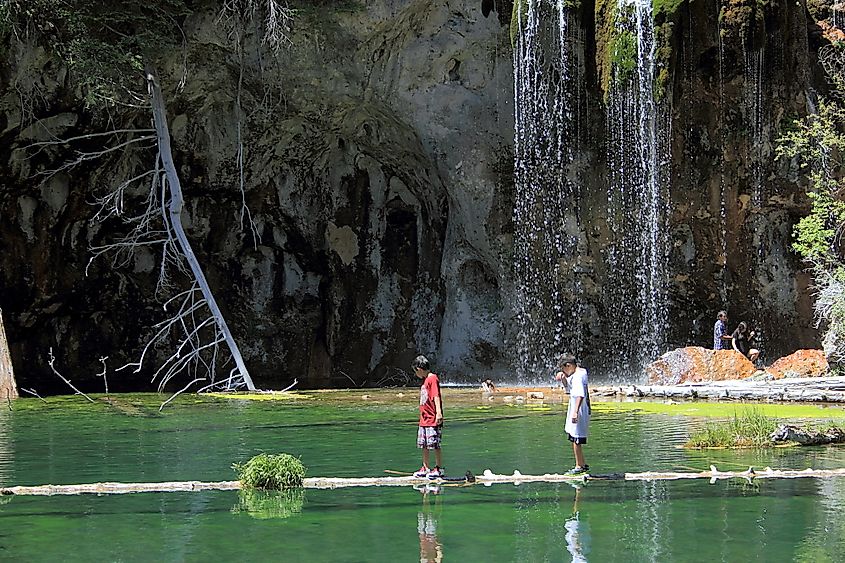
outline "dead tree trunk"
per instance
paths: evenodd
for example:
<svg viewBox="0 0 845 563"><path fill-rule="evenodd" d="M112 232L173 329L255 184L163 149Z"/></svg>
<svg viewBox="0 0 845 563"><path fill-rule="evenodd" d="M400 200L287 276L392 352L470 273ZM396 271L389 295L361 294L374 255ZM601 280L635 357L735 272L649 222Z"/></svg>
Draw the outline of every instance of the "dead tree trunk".
<svg viewBox="0 0 845 563"><path fill-rule="evenodd" d="M161 159L165 172L166 182L170 192L169 221L185 258L189 264L192 272L219 329L228 346L240 376L249 390L255 390L254 384L244 363L236 343L216 302L207 281L185 233L181 219L181 214L183 207L183 196L180 182L171 152L170 138L163 99L155 71L147 68L146 75L150 92L154 122Z"/></svg>
<svg viewBox="0 0 845 563"><path fill-rule="evenodd" d="M0 310L0 398L9 399L19 398L11 360L9 348L4 326L2 315L2 310Z"/></svg>

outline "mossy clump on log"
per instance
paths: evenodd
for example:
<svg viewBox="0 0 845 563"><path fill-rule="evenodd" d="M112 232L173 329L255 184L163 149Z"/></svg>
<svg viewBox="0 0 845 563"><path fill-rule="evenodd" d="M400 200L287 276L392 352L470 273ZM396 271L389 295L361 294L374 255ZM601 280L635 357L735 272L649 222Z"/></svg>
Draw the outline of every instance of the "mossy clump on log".
<svg viewBox="0 0 845 563"><path fill-rule="evenodd" d="M234 463L233 468L238 475L242 489L282 490L302 487L306 472L306 468L298 458L286 453L274 455L262 453L243 464Z"/></svg>

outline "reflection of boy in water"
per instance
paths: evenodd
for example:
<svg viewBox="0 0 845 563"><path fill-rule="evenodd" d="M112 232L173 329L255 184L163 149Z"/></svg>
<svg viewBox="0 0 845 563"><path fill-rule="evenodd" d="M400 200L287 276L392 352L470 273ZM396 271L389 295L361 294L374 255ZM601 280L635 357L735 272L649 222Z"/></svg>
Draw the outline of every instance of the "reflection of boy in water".
<svg viewBox="0 0 845 563"><path fill-rule="evenodd" d="M579 517L579 501L582 485L578 483L571 483L575 490L575 495L573 511L573 515L565 522L564 526L566 530L565 538L567 545L567 551L571 554L573 563L587 563L585 555L590 551L585 544L588 536Z"/></svg>
<svg viewBox="0 0 845 563"><path fill-rule="evenodd" d="M440 563L443 559L442 545L437 538L437 516L431 508L428 499L429 494L436 495L440 494L440 487L432 484L416 487L423 495L422 509L418 514L418 531L420 546L420 559L421 563Z"/></svg>

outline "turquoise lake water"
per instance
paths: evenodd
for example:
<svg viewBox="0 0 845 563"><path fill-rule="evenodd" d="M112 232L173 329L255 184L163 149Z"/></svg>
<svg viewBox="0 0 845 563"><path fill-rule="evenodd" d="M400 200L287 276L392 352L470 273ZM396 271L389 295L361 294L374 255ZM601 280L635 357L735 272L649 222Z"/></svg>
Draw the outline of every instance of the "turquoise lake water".
<svg viewBox="0 0 845 563"><path fill-rule="evenodd" d="M236 491L191 493L153 493L101 496L7 497L0 499L0 561L462 561L842 561L845 548L845 479L797 479L793 480L650 482L593 481L576 488L568 483L452 487L307 490L298 495L249 498ZM262 402L184 397L158 413L156 396L119 396L117 407L76 398L20 401L0 415L0 483L15 485L236 479L230 465L262 452L300 455L311 476L384 476L383 469L414 471L420 463L416 446L415 389L398 401L358 400L361 394L316 394L312 400ZM799 469L845 467L845 447L771 449L752 451L690 451L677 448L703 420L689 417L631 412L596 412L585 454L594 472L706 469L713 462L721 469L745 469L748 465ZM443 459L450 474L463 474L464 470L533 473L562 471L572 466L572 452L562 435L563 414L560 404L545 410L527 406L483 405L466 399L452 408L447 388Z"/></svg>

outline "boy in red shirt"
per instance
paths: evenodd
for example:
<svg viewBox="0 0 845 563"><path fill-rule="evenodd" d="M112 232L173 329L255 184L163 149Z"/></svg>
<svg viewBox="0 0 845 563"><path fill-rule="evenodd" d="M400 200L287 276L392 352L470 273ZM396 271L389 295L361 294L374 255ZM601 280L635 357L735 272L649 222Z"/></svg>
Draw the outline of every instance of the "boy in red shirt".
<svg viewBox="0 0 845 563"><path fill-rule="evenodd" d="M411 366L416 376L423 380L420 392L420 415L417 442L417 446L423 450L422 456L423 466L413 475L417 477L427 477L433 479L443 477L441 444L443 416L442 402L438 376L430 371L430 364L425 356L419 355L414 361ZM429 469L429 450L435 450L436 465L433 469Z"/></svg>

